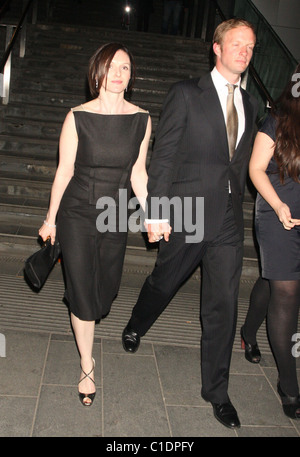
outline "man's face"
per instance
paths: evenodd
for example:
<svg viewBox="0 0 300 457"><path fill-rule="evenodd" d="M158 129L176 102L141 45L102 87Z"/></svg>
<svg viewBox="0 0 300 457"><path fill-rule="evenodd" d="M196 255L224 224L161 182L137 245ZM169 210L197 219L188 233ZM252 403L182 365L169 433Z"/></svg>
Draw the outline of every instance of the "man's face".
<svg viewBox="0 0 300 457"><path fill-rule="evenodd" d="M216 55L216 66L218 70L229 82L234 83L238 80L241 74L245 71L249 64L252 57L256 39L254 34L251 28L244 26L239 26L241 27L234 28L228 31L224 36L222 44L214 43L213 48Z"/></svg>

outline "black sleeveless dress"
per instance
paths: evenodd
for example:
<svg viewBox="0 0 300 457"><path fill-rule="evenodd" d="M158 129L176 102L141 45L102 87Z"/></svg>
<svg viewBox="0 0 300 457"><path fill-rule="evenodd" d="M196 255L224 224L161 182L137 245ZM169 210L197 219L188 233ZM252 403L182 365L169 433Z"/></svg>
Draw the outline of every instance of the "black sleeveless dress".
<svg viewBox="0 0 300 457"><path fill-rule="evenodd" d="M72 313L80 319L90 321L99 319L108 313L119 288L127 240L127 220L119 222L119 194L123 192L121 201L124 207L124 194L129 201L131 189L130 180L132 167L137 159L141 143L145 135L149 114L141 110L133 114L117 115L104 115L87 111L73 109L78 137L78 146L74 174L63 195L57 217L57 236L61 245L66 284L65 297ZM127 213L122 207L122 218Z"/></svg>
<svg viewBox="0 0 300 457"><path fill-rule="evenodd" d="M300 280L300 226L296 226L291 230L284 229L272 207L257 193L255 221L256 236L259 244L262 273L262 277L272 280ZM283 184L280 183L278 168L275 160L272 156L266 171L271 182L280 199L289 206L293 218L300 218L300 184L287 176ZM259 131L267 134L274 142L276 133L276 121L270 114Z"/></svg>

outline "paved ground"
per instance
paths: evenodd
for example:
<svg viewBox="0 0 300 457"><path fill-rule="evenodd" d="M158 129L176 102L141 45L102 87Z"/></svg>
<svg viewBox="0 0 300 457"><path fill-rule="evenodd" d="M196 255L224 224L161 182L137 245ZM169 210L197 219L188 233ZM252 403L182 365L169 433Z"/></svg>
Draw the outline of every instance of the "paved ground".
<svg viewBox="0 0 300 457"><path fill-rule="evenodd" d="M120 293L109 316L96 329L94 352L96 363L97 394L93 406L85 409L80 403L77 394L77 383L80 372L78 355L70 327L67 309L62 300L63 286L61 267L58 263L40 294L32 292L25 282L22 274L23 256L1 252L0 257L0 334L0 411L0 437L106 437L109 447L111 437L136 437L134 442L138 442L138 437L147 437L154 442L156 438L191 442L199 437L300 437L300 423L289 419L283 414L276 390L277 372L266 338L264 328L260 330L259 343L263 351L263 356L260 366L247 363L239 345L238 328L232 362L230 384L230 398L238 411L242 426L239 430L231 430L224 427L215 420L211 406L202 399L200 393L200 360L198 343L200 336L198 317L199 283L194 276L177 295L163 315L143 340L137 354L132 355L124 352L120 337L147 271L145 267L133 267L126 261ZM241 282L241 296L239 314L239 327L243 321L252 281ZM111 438L111 444L117 445L117 441Z"/></svg>

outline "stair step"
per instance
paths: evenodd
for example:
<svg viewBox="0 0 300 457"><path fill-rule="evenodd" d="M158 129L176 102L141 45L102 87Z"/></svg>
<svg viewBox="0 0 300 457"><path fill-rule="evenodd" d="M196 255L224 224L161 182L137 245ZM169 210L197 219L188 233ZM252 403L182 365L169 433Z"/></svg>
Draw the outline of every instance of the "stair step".
<svg viewBox="0 0 300 457"><path fill-rule="evenodd" d="M40 90L50 91L59 93L63 92L67 94L71 93L75 94L83 88L86 89L86 78L87 62L84 63L82 71L63 68L59 72L57 68L48 72L44 70L40 61L38 69L33 67L28 58L21 68L16 68L12 76L11 84L13 89L24 91L35 89ZM197 68L197 75L195 75L195 67L193 72L188 72L185 65L185 71L171 74L166 73L162 76L160 73L160 68L156 69L141 71L138 70L135 83L134 90L147 90L156 92L157 90L164 91L168 90L171 84L181 79L185 79L196 76L200 76L207 71L207 66L202 66L202 68ZM51 55L46 60L53 58ZM66 65L65 60L62 64ZM171 67L169 63L167 68Z"/></svg>
<svg viewBox="0 0 300 457"><path fill-rule="evenodd" d="M25 118L12 117L8 116L2 124L0 134L2 133L21 136L33 136L38 139L42 138L45 140L50 139L56 139L59 137L61 129L61 123L48 120L37 120L28 118L24 119Z"/></svg>
<svg viewBox="0 0 300 457"><path fill-rule="evenodd" d="M151 50L164 51L162 48L162 43L171 50L180 53L187 52L189 53L204 52L210 48L210 44L203 41L198 38L193 38L181 36L176 36L147 33L143 33L133 30L125 31L120 28L112 28L107 25L94 27L89 25L85 25L83 21L81 24L74 24L58 23L54 21L51 23L39 23L35 25L28 24L30 31L28 38L29 43L45 41L51 41L59 43L69 42L74 45L74 48L82 47L91 43L97 46L99 42L109 42L113 41L130 43L135 47L140 49L145 48L149 53Z"/></svg>
<svg viewBox="0 0 300 457"><path fill-rule="evenodd" d="M0 174L0 192L2 202L3 200L3 195L17 196L21 196L25 199L35 199L43 201L49 201L50 192L51 188L52 180L48 178L43 180L31 180L27 177L23 175L17 178L13 178L9 176L4 177L2 171Z"/></svg>
<svg viewBox="0 0 300 457"><path fill-rule="evenodd" d="M56 170L57 164L55 160L51 159L45 158L41 156L37 158L33 157L28 157L17 155L5 155L0 152L0 173L5 171L6 175L0 177L4 178L9 176L16 177L21 174L22 176L28 175L28 177L32 176L34 178L35 176L39 177L41 175L48 177L50 177L52 181Z"/></svg>
<svg viewBox="0 0 300 457"><path fill-rule="evenodd" d="M56 106L52 103L43 105L39 103L35 103L32 101L28 103L24 104L19 103L11 100L5 109L5 113L2 117L3 122L5 122L5 119L10 116L13 117L18 117L29 118L33 120L46 120L48 119L52 122L58 122L62 123L70 107L65 105L60 104ZM149 101L148 106L149 111L151 111L151 116L158 117L160 113L161 107L161 101L159 102ZM82 103L84 100L81 99L78 103ZM142 99L140 102L142 103ZM0 113L1 116L1 110Z"/></svg>
<svg viewBox="0 0 300 457"><path fill-rule="evenodd" d="M82 57L82 61L79 66L78 56L74 56L73 60L68 59L68 66L66 69L66 63L63 57L59 60L52 55L43 53L42 55L29 55L24 63L16 58L15 65L16 72L11 77L17 80L18 74L22 73L26 77L30 76L30 73L35 73L37 78L60 78L68 83L82 81L86 75L86 71L88 63L86 55ZM197 77L206 72L209 67L207 63L200 60L194 60L189 64L182 59L174 62L170 61L168 63L162 63L159 58L149 57L147 58L135 58L138 78L148 78L164 80L172 82L193 77Z"/></svg>
<svg viewBox="0 0 300 457"><path fill-rule="evenodd" d="M88 51L90 55L97 49L104 44L108 42L115 41L120 42L126 46L132 51L135 58L148 59L154 57L169 60L173 57L194 61L201 61L206 55L211 45L204 42L198 38L194 39L181 37L173 37L165 35L142 34L133 31L127 32L98 28L96 29L82 26L75 28L51 25L47 26L35 25L37 26L28 25L30 29L30 33L27 40L30 47L28 51L28 55L32 55L41 53L41 46L31 46L42 43L46 51L58 53L58 58L63 52L68 51L68 55L72 60L72 54L79 53L84 58L84 54ZM84 39L78 41L78 35L84 35ZM85 58L90 58L86 54Z"/></svg>
<svg viewBox="0 0 300 457"><path fill-rule="evenodd" d="M160 55L156 56L150 56L146 58L135 58L137 70L137 75L142 77L148 75L152 77L162 70L162 74L163 78L175 79L177 80L186 79L192 77L197 77L206 72L209 68L208 63L201 62L200 58L193 58L188 59L183 56L173 56L163 62L162 61ZM57 55L51 50L43 49L43 54L36 53L27 56L27 60L23 68L38 66L38 61L45 61L46 66L45 71L49 68L51 70L52 62L54 58L57 63L55 70L58 72L64 73L63 69L66 64L67 68L65 66L65 75L71 70L75 72L76 76L84 76L83 70L87 71L89 58L87 56L92 55L93 51L84 53L82 56L78 55L73 55L65 56L64 50ZM70 80L72 75L69 75Z"/></svg>
<svg viewBox="0 0 300 457"><path fill-rule="evenodd" d="M51 121L62 122L67 112L66 107L62 105L56 106L49 104L41 105L43 104L37 104L32 101L28 103L24 104L17 103L11 100L5 109L5 113L0 112L0 114L3 114L2 118L4 122L9 116L22 117L26 119L27 117L36 120L45 120L49 119Z"/></svg>
<svg viewBox="0 0 300 457"><path fill-rule="evenodd" d="M75 93L81 90L85 82L84 74L80 79L77 75L65 73L62 75L57 73L45 76L38 76L35 71L31 70L25 71L22 71L22 77L20 77L20 72L15 72L11 82L14 86L14 89L21 90L27 89L32 90L32 89L59 92L63 91L67 93ZM171 77L167 78L156 77L152 76L153 77L147 76L142 77L137 75L134 88L136 90L145 90L157 92L157 90L166 92L172 83L178 81L178 78Z"/></svg>
<svg viewBox="0 0 300 457"><path fill-rule="evenodd" d="M27 173L21 172L17 176L17 173L3 172L0 171L0 189L1 201L0 208L2 207L2 203L7 204L17 204L22 207L25 205L47 208L50 196L50 193L53 180L54 168L52 175L48 170L44 176L40 176L44 170L38 170L38 172ZM254 216L253 203L244 201L243 207L245 230L245 236L248 238L252 237L253 231L253 218ZM18 198L20 198L21 202L18 202ZM43 201L43 206L39 203Z"/></svg>
<svg viewBox="0 0 300 457"><path fill-rule="evenodd" d="M30 86L25 88L20 85L20 91L17 91L15 87L12 87L10 97L13 102L25 103L33 102L37 104L43 104L63 106L70 108L81 104L86 98L84 84L80 93L75 94L62 91L52 92L46 90L43 92L38 89L36 84L34 81ZM165 98L166 90L159 90L135 88L131 99L132 103L139 104L139 106L148 106L148 104L152 102L159 103Z"/></svg>
<svg viewBox="0 0 300 457"><path fill-rule="evenodd" d="M31 246L38 237L38 228L42 225L46 212L46 208L39 207L19 206L15 205L9 209L9 204L5 209L5 205L1 204L0 207L0 237L2 237L5 242L14 242L21 244L30 240ZM149 243L145 233L137 232L128 231L128 241L127 245L132 249L136 249L146 252L157 252L158 245ZM247 236L245 236L244 251L244 258L252 260L257 260L257 249L253 242L248 244L247 240Z"/></svg>
<svg viewBox="0 0 300 457"><path fill-rule="evenodd" d="M1 197L0 212L13 213L21 211L25 212L28 214L35 214L36 211L44 214L47 210L49 202L49 193L44 199L39 196L30 196L22 194L18 194L0 193Z"/></svg>
<svg viewBox="0 0 300 457"><path fill-rule="evenodd" d="M42 138L38 141L34 141L34 138L22 137L14 137L10 135L0 135L0 153L7 155L18 155L22 156L26 159L27 156L36 157L36 158L40 157L42 161L44 157L49 158L56 159L58 155L58 140L51 142L50 141L44 142Z"/></svg>
<svg viewBox="0 0 300 457"><path fill-rule="evenodd" d="M38 237L22 235L13 235L0 233L0 251L10 255L21 255L25 259L40 248ZM157 252L157 248L147 250L145 249L139 249L136 245L136 240L134 240L134 244L131 245L129 240L125 253L124 266L134 266L135 268L139 267L143 270L151 271L155 263ZM245 257L244 256L241 279L252 281L256 279L259 275L259 263L257 258ZM191 276L194 279L199 280L201 276L199 267Z"/></svg>
<svg viewBox="0 0 300 457"><path fill-rule="evenodd" d="M19 234L19 226L24 224L27 228L27 236L29 232L35 236L37 225L41 223L47 211L47 200L33 199L29 200L27 196L19 195L14 195L12 198L7 198L4 202L0 204L0 232L3 233L9 227L11 228L9 233ZM253 237L253 231L251 227L251 221L245 220L245 239L244 244L250 253L255 247L255 243ZM131 240L136 239L143 238L143 245L151 246L147 241L146 233L134 233L129 231Z"/></svg>

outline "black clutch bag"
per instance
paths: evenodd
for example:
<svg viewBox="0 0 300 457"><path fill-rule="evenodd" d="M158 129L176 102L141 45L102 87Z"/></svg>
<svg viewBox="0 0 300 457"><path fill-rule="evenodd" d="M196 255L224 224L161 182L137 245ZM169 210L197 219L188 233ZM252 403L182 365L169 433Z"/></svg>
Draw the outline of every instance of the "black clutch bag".
<svg viewBox="0 0 300 457"><path fill-rule="evenodd" d="M58 259L61 252L59 242L56 240L53 246L51 243L50 237L39 250L33 254L25 261L24 272L27 279L31 286L35 289L40 290L44 284L50 272Z"/></svg>

